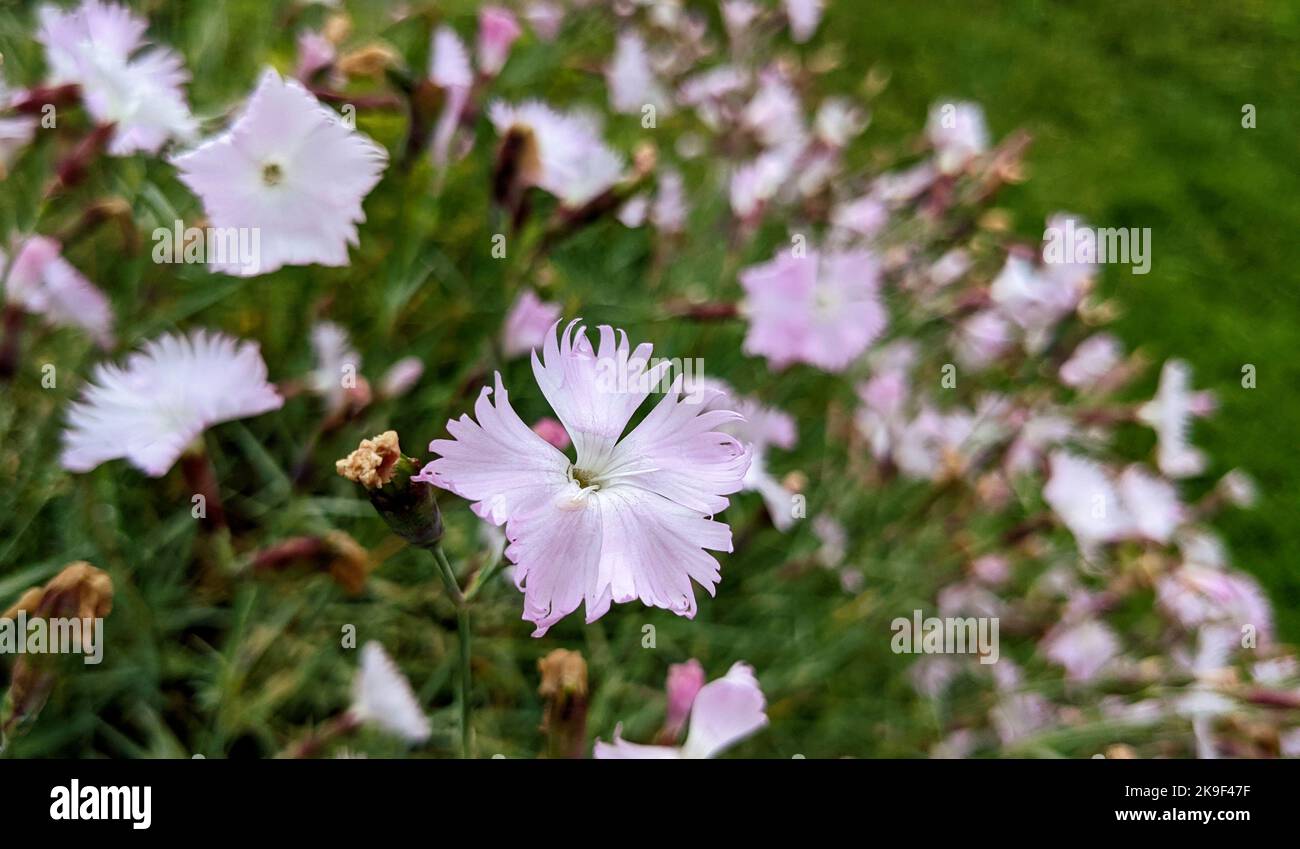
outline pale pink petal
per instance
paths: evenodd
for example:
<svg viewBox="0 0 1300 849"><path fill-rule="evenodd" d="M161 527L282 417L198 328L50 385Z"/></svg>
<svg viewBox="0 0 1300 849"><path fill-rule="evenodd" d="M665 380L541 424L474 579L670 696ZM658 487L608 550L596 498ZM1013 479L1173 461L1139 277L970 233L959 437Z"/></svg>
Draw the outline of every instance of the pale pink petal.
<svg viewBox="0 0 1300 849"><path fill-rule="evenodd" d="M692 707L688 737L682 751L687 758L713 758L722 751L756 732L769 723L765 713L766 701L750 666L743 663L735 663L724 677L705 685L699 692Z"/></svg>
<svg viewBox="0 0 1300 849"><path fill-rule="evenodd" d="M510 405L509 398L498 372L494 390L485 386L475 406L476 422L466 415L447 423L452 439L432 440L428 449L441 456L426 465L417 478L449 490L473 502L473 509L481 517L499 525L517 510L548 501L568 485L568 459L525 425Z"/></svg>
<svg viewBox="0 0 1300 849"><path fill-rule="evenodd" d="M209 426L278 409L284 401L267 379L266 367L256 344L201 330L186 336L165 335L146 344L142 350L131 355L123 366L99 364L80 401L69 407L61 463L74 472L86 472L109 459L124 458L154 478L165 474L189 443Z"/></svg>

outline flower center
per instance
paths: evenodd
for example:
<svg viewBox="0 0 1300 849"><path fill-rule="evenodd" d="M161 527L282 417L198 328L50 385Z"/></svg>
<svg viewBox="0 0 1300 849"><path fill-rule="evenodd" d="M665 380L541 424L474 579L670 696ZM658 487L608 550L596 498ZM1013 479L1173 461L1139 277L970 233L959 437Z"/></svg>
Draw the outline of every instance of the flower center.
<svg viewBox="0 0 1300 849"><path fill-rule="evenodd" d="M577 483L584 489L590 488L599 489L599 482L596 474L594 473L571 466L569 472L571 479Z"/></svg>
<svg viewBox="0 0 1300 849"><path fill-rule="evenodd" d="M283 178L283 168L277 163L271 162L265 164L262 169L262 180L266 186L271 187L280 184Z"/></svg>

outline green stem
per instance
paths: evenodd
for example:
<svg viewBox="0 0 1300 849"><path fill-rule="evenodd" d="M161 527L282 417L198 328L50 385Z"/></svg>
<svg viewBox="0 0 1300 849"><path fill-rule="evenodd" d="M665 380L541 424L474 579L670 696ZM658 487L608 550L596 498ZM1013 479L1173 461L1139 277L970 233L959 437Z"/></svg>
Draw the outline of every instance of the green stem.
<svg viewBox="0 0 1300 849"><path fill-rule="evenodd" d="M472 759L472 733L470 700L471 688L471 631L468 605L462 605L458 610L457 618L460 643L460 683L462 746L462 754L465 759Z"/></svg>
<svg viewBox="0 0 1300 849"><path fill-rule="evenodd" d="M494 562L481 570L475 575L466 591L465 596L466 601L473 601L486 584L499 572L505 562L505 557L501 556L496 558Z"/></svg>
<svg viewBox="0 0 1300 849"><path fill-rule="evenodd" d="M471 632L468 599L461 590L454 571L439 543L435 543L430 549L438 563L440 576L457 609L457 620L459 643L459 657L460 665L459 674L461 717L462 754L465 759L472 758L472 731L470 698L471 694Z"/></svg>

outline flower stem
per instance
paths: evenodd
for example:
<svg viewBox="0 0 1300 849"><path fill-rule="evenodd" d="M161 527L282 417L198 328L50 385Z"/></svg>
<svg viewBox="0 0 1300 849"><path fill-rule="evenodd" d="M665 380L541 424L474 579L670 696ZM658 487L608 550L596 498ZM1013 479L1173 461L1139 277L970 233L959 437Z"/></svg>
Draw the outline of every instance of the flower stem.
<svg viewBox="0 0 1300 849"><path fill-rule="evenodd" d="M471 630L468 605L462 605L458 610L457 616L460 647L460 683L462 746L462 754L465 759L472 759L472 733L470 700L471 686Z"/></svg>
<svg viewBox="0 0 1300 849"><path fill-rule="evenodd" d="M437 561L441 578L457 609L457 621L459 644L459 672L461 719L462 756L467 759L472 758L472 731L470 698L471 694L471 631L468 600L461 590L454 571L439 543L434 543L429 549Z"/></svg>

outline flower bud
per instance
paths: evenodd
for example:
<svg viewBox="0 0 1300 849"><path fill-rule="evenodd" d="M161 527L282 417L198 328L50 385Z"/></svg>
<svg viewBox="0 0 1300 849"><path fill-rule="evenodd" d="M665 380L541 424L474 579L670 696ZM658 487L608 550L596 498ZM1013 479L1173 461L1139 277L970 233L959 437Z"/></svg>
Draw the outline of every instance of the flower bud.
<svg viewBox="0 0 1300 849"><path fill-rule="evenodd" d="M541 679L538 692L546 701L541 729L547 736L547 747L550 757L579 758L585 749L588 681L586 663L580 652L557 648L537 661Z"/></svg>
<svg viewBox="0 0 1300 849"><path fill-rule="evenodd" d="M692 659L684 663L670 665L666 683L667 701L665 725L661 737L669 742L676 742L689 715L696 696L705 683L705 674L702 666L698 660Z"/></svg>
<svg viewBox="0 0 1300 849"><path fill-rule="evenodd" d="M412 475L420 471L416 461L401 454L397 432L388 431L371 439L366 439L347 457L336 462L336 472L365 488L372 504L395 533L413 545L430 549L442 537L443 526L433 487L421 481L412 480Z"/></svg>

